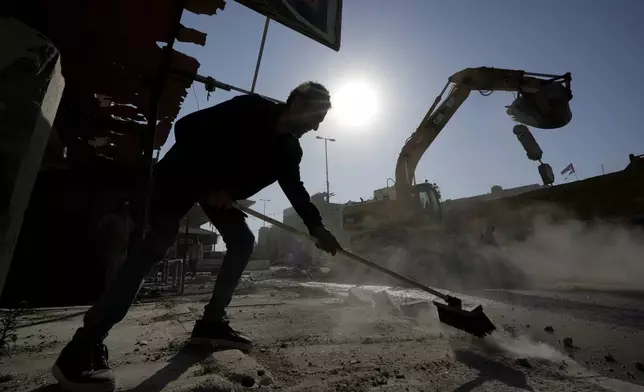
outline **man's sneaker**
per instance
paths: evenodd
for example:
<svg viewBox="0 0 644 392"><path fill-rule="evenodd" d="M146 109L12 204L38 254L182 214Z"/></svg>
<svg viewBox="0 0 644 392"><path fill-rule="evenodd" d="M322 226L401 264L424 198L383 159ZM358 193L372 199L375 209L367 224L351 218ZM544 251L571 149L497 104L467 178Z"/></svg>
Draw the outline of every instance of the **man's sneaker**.
<svg viewBox="0 0 644 392"><path fill-rule="evenodd" d="M53 375L60 385L63 390L67 392L113 392L116 388L116 381L113 372L108 363L108 356L107 347L101 343L90 343L73 339L62 351L53 367L52 371Z"/></svg>
<svg viewBox="0 0 644 392"><path fill-rule="evenodd" d="M252 341L238 332L231 328L227 319L224 318L219 321L212 321L198 320L195 324L190 339L190 343L203 345L210 344L223 348L238 349L244 351L249 351L252 347Z"/></svg>

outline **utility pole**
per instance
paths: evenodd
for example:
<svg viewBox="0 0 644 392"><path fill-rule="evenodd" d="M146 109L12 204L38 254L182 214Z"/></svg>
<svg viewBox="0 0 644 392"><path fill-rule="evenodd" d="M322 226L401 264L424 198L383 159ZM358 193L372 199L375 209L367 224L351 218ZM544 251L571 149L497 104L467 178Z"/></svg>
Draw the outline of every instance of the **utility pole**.
<svg viewBox="0 0 644 392"><path fill-rule="evenodd" d="M329 203L330 201L330 189L329 180L328 159L328 142L333 142L337 141L333 138L329 138L318 136L316 136L316 139L324 140L325 150L325 157L326 179L326 202Z"/></svg>
<svg viewBox="0 0 644 392"><path fill-rule="evenodd" d="M268 199L261 199L259 200L263 202L263 214L266 215L266 203L271 201ZM261 227L265 227L266 223L267 222L263 221L263 226Z"/></svg>
<svg viewBox="0 0 644 392"><path fill-rule="evenodd" d="M262 37L259 50L256 66L253 78L251 89L251 94L254 93L258 76L265 44L266 39L269 25L270 19L271 18L267 17L265 23Z"/></svg>

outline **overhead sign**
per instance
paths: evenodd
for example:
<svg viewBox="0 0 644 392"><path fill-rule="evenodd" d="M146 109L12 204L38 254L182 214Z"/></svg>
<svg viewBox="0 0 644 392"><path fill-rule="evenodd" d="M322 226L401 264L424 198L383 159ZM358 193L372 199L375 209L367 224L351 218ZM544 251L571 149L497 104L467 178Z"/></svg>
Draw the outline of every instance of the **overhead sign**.
<svg viewBox="0 0 644 392"><path fill-rule="evenodd" d="M236 0L237 2L290 28L336 51L340 50L341 31L342 0Z"/></svg>

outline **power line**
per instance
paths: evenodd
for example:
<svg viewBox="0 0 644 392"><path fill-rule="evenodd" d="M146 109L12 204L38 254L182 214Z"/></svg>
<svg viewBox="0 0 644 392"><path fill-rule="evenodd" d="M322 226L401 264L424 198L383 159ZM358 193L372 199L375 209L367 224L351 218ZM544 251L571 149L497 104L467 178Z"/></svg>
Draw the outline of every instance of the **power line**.
<svg viewBox="0 0 644 392"><path fill-rule="evenodd" d="M263 215L271 216L274 216L283 214L283 212L276 212L272 213L267 213ZM252 217L252 216L249 218L258 219L260 218Z"/></svg>
<svg viewBox="0 0 644 392"><path fill-rule="evenodd" d="M196 101L197 109L198 110L200 110L199 100L196 93L194 86L194 82L192 85L192 90Z"/></svg>

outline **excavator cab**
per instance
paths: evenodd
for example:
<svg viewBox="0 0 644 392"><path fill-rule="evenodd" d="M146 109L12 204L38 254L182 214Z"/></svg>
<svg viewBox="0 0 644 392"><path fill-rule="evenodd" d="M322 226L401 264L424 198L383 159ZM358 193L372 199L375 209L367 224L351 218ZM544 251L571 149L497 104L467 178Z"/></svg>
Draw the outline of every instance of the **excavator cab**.
<svg viewBox="0 0 644 392"><path fill-rule="evenodd" d="M438 221L442 220L442 206L440 200L440 195L435 184L430 183L426 180L424 183L416 184L413 189L415 204L421 213L420 215L424 219L430 218L433 220Z"/></svg>
<svg viewBox="0 0 644 392"><path fill-rule="evenodd" d="M410 189L409 197L404 198L405 202L400 202L392 188L380 189L391 192L387 195L375 196L375 200L364 201L349 204L344 208L343 217L343 229L350 231L368 230L380 227L384 224L389 224L393 222L406 223L413 221L423 221L440 222L442 218L442 206L440 200L440 194L436 185L426 181L422 183L413 185Z"/></svg>

